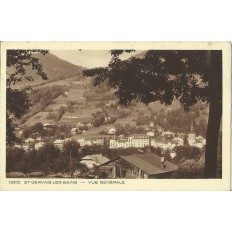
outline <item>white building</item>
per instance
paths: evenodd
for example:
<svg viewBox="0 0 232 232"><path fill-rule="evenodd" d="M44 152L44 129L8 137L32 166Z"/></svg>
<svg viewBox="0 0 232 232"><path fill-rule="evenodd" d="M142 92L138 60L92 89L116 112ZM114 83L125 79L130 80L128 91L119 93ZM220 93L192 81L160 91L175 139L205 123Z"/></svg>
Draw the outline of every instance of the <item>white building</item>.
<svg viewBox="0 0 232 232"><path fill-rule="evenodd" d="M84 123L80 122L78 122L76 126L79 127L84 127L85 126Z"/></svg>
<svg viewBox="0 0 232 232"><path fill-rule="evenodd" d="M132 147L141 148L145 147L150 145L150 140L149 136L140 134L138 135L134 135L130 137L129 137L128 141L132 144Z"/></svg>
<svg viewBox="0 0 232 232"><path fill-rule="evenodd" d="M45 142L38 142L36 143L35 144L35 149L38 150L43 147L44 143Z"/></svg>
<svg viewBox="0 0 232 232"><path fill-rule="evenodd" d="M92 138L81 138L77 139L77 141L80 145L81 147L85 146L89 146L96 145L103 146L105 143L105 138L103 137L94 137Z"/></svg>
<svg viewBox="0 0 232 232"><path fill-rule="evenodd" d="M81 138L80 138L78 140L77 138L77 142L80 144L81 148L83 146L85 146L85 139Z"/></svg>
<svg viewBox="0 0 232 232"><path fill-rule="evenodd" d="M177 143L177 146L183 146L184 144L184 140L180 137L176 137L172 139L174 140L173 141Z"/></svg>
<svg viewBox="0 0 232 232"><path fill-rule="evenodd" d="M110 142L110 149L117 148L125 148L123 149L127 148L132 147L132 144L125 139L115 140L117 139L111 139Z"/></svg>
<svg viewBox="0 0 232 232"><path fill-rule="evenodd" d="M35 149L35 139L31 138L29 138L25 140L25 142L22 147L25 151L27 151Z"/></svg>
<svg viewBox="0 0 232 232"><path fill-rule="evenodd" d="M128 148L133 147L138 148L142 148L150 145L150 140L149 136L145 135L133 135L129 137L127 138L129 139L111 139L110 142L110 148Z"/></svg>
<svg viewBox="0 0 232 232"><path fill-rule="evenodd" d="M116 129L115 128L111 128L110 130L109 128L108 134L115 134L116 133Z"/></svg>
<svg viewBox="0 0 232 232"><path fill-rule="evenodd" d="M53 124L48 123L44 123L43 125L45 130L51 130L53 128Z"/></svg>
<svg viewBox="0 0 232 232"><path fill-rule="evenodd" d="M205 146L201 141L197 140L196 140L193 145L195 147L197 147L201 149Z"/></svg>
<svg viewBox="0 0 232 232"><path fill-rule="evenodd" d="M151 139L151 146L157 148L159 147L165 150L171 150L175 147L179 145L178 144L177 142L170 139L169 140L161 139Z"/></svg>
<svg viewBox="0 0 232 232"><path fill-rule="evenodd" d="M96 137L98 138L94 138L93 137L92 142L94 145L98 145L103 146L105 143L105 138L103 137Z"/></svg>
<svg viewBox="0 0 232 232"><path fill-rule="evenodd" d="M170 131L164 131L163 133L162 131L162 136L170 138L175 136L175 133L174 133Z"/></svg>
<svg viewBox="0 0 232 232"><path fill-rule="evenodd" d="M155 136L155 132L151 130L146 133L146 135L150 137L154 137Z"/></svg>
<svg viewBox="0 0 232 232"><path fill-rule="evenodd" d="M173 160L174 156L175 158L177 154L175 153L177 152L172 151L170 151L170 156Z"/></svg>
<svg viewBox="0 0 232 232"><path fill-rule="evenodd" d="M191 122L191 129L189 134L188 135L188 139L187 139L190 146L193 146L196 140L196 135L193 131L193 122Z"/></svg>
<svg viewBox="0 0 232 232"><path fill-rule="evenodd" d="M78 131L79 131L77 127L75 127L71 129L71 134L75 136L75 134L76 136Z"/></svg>
<svg viewBox="0 0 232 232"><path fill-rule="evenodd" d="M34 143L36 141L32 138L27 138L25 141L25 143Z"/></svg>
<svg viewBox="0 0 232 232"><path fill-rule="evenodd" d="M86 126L91 127L93 126L93 123L91 122L87 122Z"/></svg>
<svg viewBox="0 0 232 232"><path fill-rule="evenodd" d="M205 147L204 146L206 145L206 139L201 136L197 136L193 145L193 146L197 147L201 149Z"/></svg>
<svg viewBox="0 0 232 232"><path fill-rule="evenodd" d="M24 151L29 151L29 145L25 144L23 146L22 144L22 149L26 150Z"/></svg>
<svg viewBox="0 0 232 232"><path fill-rule="evenodd" d="M150 127L154 127L154 122L150 122Z"/></svg>
<svg viewBox="0 0 232 232"><path fill-rule="evenodd" d="M205 145L206 145L206 139L201 136L197 136L196 139L197 140L201 142Z"/></svg>
<svg viewBox="0 0 232 232"><path fill-rule="evenodd" d="M188 136L188 142L190 146L193 146L194 142L195 144L196 137L195 133L189 133Z"/></svg>
<svg viewBox="0 0 232 232"><path fill-rule="evenodd" d="M65 140L55 140L53 143L55 147L60 148L58 149L62 150L65 142Z"/></svg>
<svg viewBox="0 0 232 232"><path fill-rule="evenodd" d="M150 141L151 148L152 147L157 147L156 144L156 139L154 138L153 137Z"/></svg>

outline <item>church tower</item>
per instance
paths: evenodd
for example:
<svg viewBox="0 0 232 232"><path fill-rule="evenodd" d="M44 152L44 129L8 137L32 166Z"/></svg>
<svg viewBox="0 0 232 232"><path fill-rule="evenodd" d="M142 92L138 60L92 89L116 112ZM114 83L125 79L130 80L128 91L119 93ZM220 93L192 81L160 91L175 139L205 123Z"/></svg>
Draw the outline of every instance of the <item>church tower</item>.
<svg viewBox="0 0 232 232"><path fill-rule="evenodd" d="M190 146L193 146L194 142L195 144L196 137L195 133L193 131L193 121L191 121L191 129L189 134L188 135L188 142Z"/></svg>

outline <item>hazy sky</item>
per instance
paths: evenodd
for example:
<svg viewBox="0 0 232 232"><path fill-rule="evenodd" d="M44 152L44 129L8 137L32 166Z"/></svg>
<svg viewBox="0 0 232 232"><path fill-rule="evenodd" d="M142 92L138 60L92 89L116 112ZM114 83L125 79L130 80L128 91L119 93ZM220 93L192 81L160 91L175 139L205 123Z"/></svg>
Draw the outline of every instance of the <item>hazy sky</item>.
<svg viewBox="0 0 232 232"><path fill-rule="evenodd" d="M109 50L80 50L82 51L76 50L54 50L50 52L62 59L70 62L77 65L89 68L97 67L102 66L107 66L110 60L111 56L109 52ZM142 51L137 51L130 53L126 53L120 56L123 59L125 59Z"/></svg>

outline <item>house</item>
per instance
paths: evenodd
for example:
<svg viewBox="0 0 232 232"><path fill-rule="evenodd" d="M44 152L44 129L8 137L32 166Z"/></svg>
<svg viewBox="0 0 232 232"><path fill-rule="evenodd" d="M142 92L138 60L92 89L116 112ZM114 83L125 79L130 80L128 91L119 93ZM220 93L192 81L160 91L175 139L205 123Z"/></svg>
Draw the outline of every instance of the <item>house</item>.
<svg viewBox="0 0 232 232"><path fill-rule="evenodd" d="M22 149L26 150L24 151L29 151L30 150L29 145L25 144L23 146L22 144Z"/></svg>
<svg viewBox="0 0 232 232"><path fill-rule="evenodd" d="M156 148L159 147L165 150L171 150L175 147L179 145L178 144L177 142L172 140L173 139L163 139L160 138L156 139L151 139L151 146Z"/></svg>
<svg viewBox="0 0 232 232"><path fill-rule="evenodd" d="M38 142L36 143L35 144L35 150L38 150L43 147L44 143L45 142Z"/></svg>
<svg viewBox="0 0 232 232"><path fill-rule="evenodd" d="M154 122L150 122L150 127L154 127Z"/></svg>
<svg viewBox="0 0 232 232"><path fill-rule="evenodd" d="M119 178L134 179L163 178L167 178L170 174L178 169L178 167L174 164L168 161L164 161L164 157L160 157L154 154L132 154L134 155L120 156L115 158L103 164L98 166L98 168L103 167L101 166L112 164L112 167L109 173L109 178Z"/></svg>
<svg viewBox="0 0 232 232"><path fill-rule="evenodd" d="M44 123L43 126L45 130L52 130L53 126L52 124L48 123Z"/></svg>
<svg viewBox="0 0 232 232"><path fill-rule="evenodd" d="M65 142L65 140L55 140L53 143L55 147L60 148L58 149L62 150Z"/></svg>
<svg viewBox="0 0 232 232"><path fill-rule="evenodd" d="M23 131L20 127L16 127L15 129L15 133L17 137L21 137L21 136L23 132Z"/></svg>
<svg viewBox="0 0 232 232"><path fill-rule="evenodd" d="M85 126L84 123L80 122L78 122L76 126L79 127L84 127Z"/></svg>
<svg viewBox="0 0 232 232"><path fill-rule="evenodd" d="M204 147L206 143L205 143L201 140L200 139L196 139L194 143L193 144L194 147L197 147L201 149L204 148Z"/></svg>
<svg viewBox="0 0 232 232"><path fill-rule="evenodd" d="M79 131L77 127L75 127L71 129L71 133L73 136L77 135L78 131Z"/></svg>
<svg viewBox="0 0 232 232"><path fill-rule="evenodd" d="M130 136L128 139L128 141L131 145L131 147L140 148L147 147L145 146L150 146L150 140L149 136L142 134L137 134Z"/></svg>
<svg viewBox="0 0 232 232"><path fill-rule="evenodd" d="M101 165L109 161L109 159L101 154L95 154L91 155L88 155L82 158L80 162L80 163L85 164L89 169L93 169L96 165L96 167Z"/></svg>
<svg viewBox="0 0 232 232"><path fill-rule="evenodd" d="M109 116L105 116L104 119L105 122L108 123L111 121L111 117Z"/></svg>
<svg viewBox="0 0 232 232"><path fill-rule="evenodd" d="M199 136L196 137L196 141L197 140L201 142L205 145L206 145L206 139L199 135Z"/></svg>
<svg viewBox="0 0 232 232"><path fill-rule="evenodd" d="M188 139L187 139L190 146L193 146L194 142L195 144L196 139L196 135L193 131L193 121L191 121L191 126L190 133L188 135Z"/></svg>
<svg viewBox="0 0 232 232"><path fill-rule="evenodd" d="M157 125L155 127L155 131L159 132L157 133L162 133L163 131L162 127L161 127Z"/></svg>
<svg viewBox="0 0 232 232"><path fill-rule="evenodd" d="M81 147L86 146L97 145L101 146L105 145L105 138L103 137L93 137L89 138L81 138L77 139L77 141L80 145Z"/></svg>
<svg viewBox="0 0 232 232"><path fill-rule="evenodd" d="M26 151L34 150L35 148L35 143L33 142L34 143L28 142L27 142L22 145L22 149L24 149Z"/></svg>
<svg viewBox="0 0 232 232"><path fill-rule="evenodd" d="M176 155L177 155L175 151L170 151L170 156L172 159L176 157Z"/></svg>
<svg viewBox="0 0 232 232"><path fill-rule="evenodd" d="M81 147L84 146L85 146L85 139L81 138L79 138L78 140L77 138L77 143L79 143Z"/></svg>
<svg viewBox="0 0 232 232"><path fill-rule="evenodd" d="M196 140L196 136L195 133L191 132L188 134L188 142L190 146L193 146Z"/></svg>
<svg viewBox="0 0 232 232"><path fill-rule="evenodd" d="M199 147L197 148L202 149L204 146L202 142L196 141L193 145L195 147Z"/></svg>
<svg viewBox="0 0 232 232"><path fill-rule="evenodd" d="M167 138L173 138L175 135L176 134L170 131L164 131L166 132L162 132L162 136L166 137Z"/></svg>
<svg viewBox="0 0 232 232"><path fill-rule="evenodd" d="M34 143L36 141L32 138L27 138L25 141L25 143Z"/></svg>
<svg viewBox="0 0 232 232"><path fill-rule="evenodd" d="M21 149L23 149L23 146L19 144L15 144L17 145L14 145L14 147Z"/></svg>
<svg viewBox="0 0 232 232"><path fill-rule="evenodd" d="M177 137L181 137L180 138L184 140L182 141L184 141L186 134L185 133L177 132Z"/></svg>
<svg viewBox="0 0 232 232"><path fill-rule="evenodd" d="M88 122L87 121L86 126L91 127L93 126L93 123L92 122Z"/></svg>
<svg viewBox="0 0 232 232"><path fill-rule="evenodd" d="M93 138L91 139L93 144L96 145L98 145L103 146L105 143L105 138L103 137L95 137L97 138Z"/></svg>
<svg viewBox="0 0 232 232"><path fill-rule="evenodd" d="M110 130L109 128L108 134L115 134L116 133L116 129L115 128L111 128Z"/></svg>
<svg viewBox="0 0 232 232"><path fill-rule="evenodd" d="M146 133L146 135L150 137L154 137L155 136L155 132L151 130Z"/></svg>
<svg viewBox="0 0 232 232"><path fill-rule="evenodd" d="M31 138L29 138L25 140L25 142L22 147L25 151L27 151L35 149L35 139Z"/></svg>
<svg viewBox="0 0 232 232"><path fill-rule="evenodd" d="M150 138L150 143L151 147L157 147L156 140L158 139L153 138L151 140Z"/></svg>
<svg viewBox="0 0 232 232"><path fill-rule="evenodd" d="M40 136L36 138L35 141L38 142L42 141L42 138Z"/></svg>
<svg viewBox="0 0 232 232"><path fill-rule="evenodd" d="M173 141L177 143L177 146L183 146L184 144L184 140L180 137L176 137L172 139L174 140Z"/></svg>
<svg viewBox="0 0 232 232"><path fill-rule="evenodd" d="M142 134L138 134L130 136L126 139L127 138L114 139L110 139L110 149L117 148L128 148L133 147L138 148L142 148L150 145L150 140L149 136Z"/></svg>
<svg viewBox="0 0 232 232"><path fill-rule="evenodd" d="M122 138L120 139L115 140L117 139L110 139L110 149L117 148L127 148L131 147L131 143L127 141L129 140Z"/></svg>

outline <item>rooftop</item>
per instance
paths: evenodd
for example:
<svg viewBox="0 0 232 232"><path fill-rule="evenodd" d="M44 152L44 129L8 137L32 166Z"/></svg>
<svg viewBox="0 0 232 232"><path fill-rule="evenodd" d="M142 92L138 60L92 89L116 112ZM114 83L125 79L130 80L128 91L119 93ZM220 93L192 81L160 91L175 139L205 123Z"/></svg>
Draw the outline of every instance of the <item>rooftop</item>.
<svg viewBox="0 0 232 232"><path fill-rule="evenodd" d="M52 143L64 143L64 140L58 140L60 139L56 140Z"/></svg>
<svg viewBox="0 0 232 232"><path fill-rule="evenodd" d="M132 137L136 139L138 138L141 139L139 138L145 139L143 138L147 139L150 137L145 134L133 134L128 137Z"/></svg>
<svg viewBox="0 0 232 232"><path fill-rule="evenodd" d="M175 133L170 131L167 131L163 132L163 135L174 135Z"/></svg>
<svg viewBox="0 0 232 232"><path fill-rule="evenodd" d="M165 167L163 169L162 167L161 158L158 156L154 154L135 154L133 155L123 156L119 156L123 159L135 166L139 168L145 172L150 175L154 175L157 174L166 173L174 171L178 169L178 167L170 162L166 161L164 163Z"/></svg>
<svg viewBox="0 0 232 232"><path fill-rule="evenodd" d="M90 160L94 161L99 165L100 165L109 161L109 159L101 154L95 154L91 155L88 155L82 158L82 162L84 160Z"/></svg>

